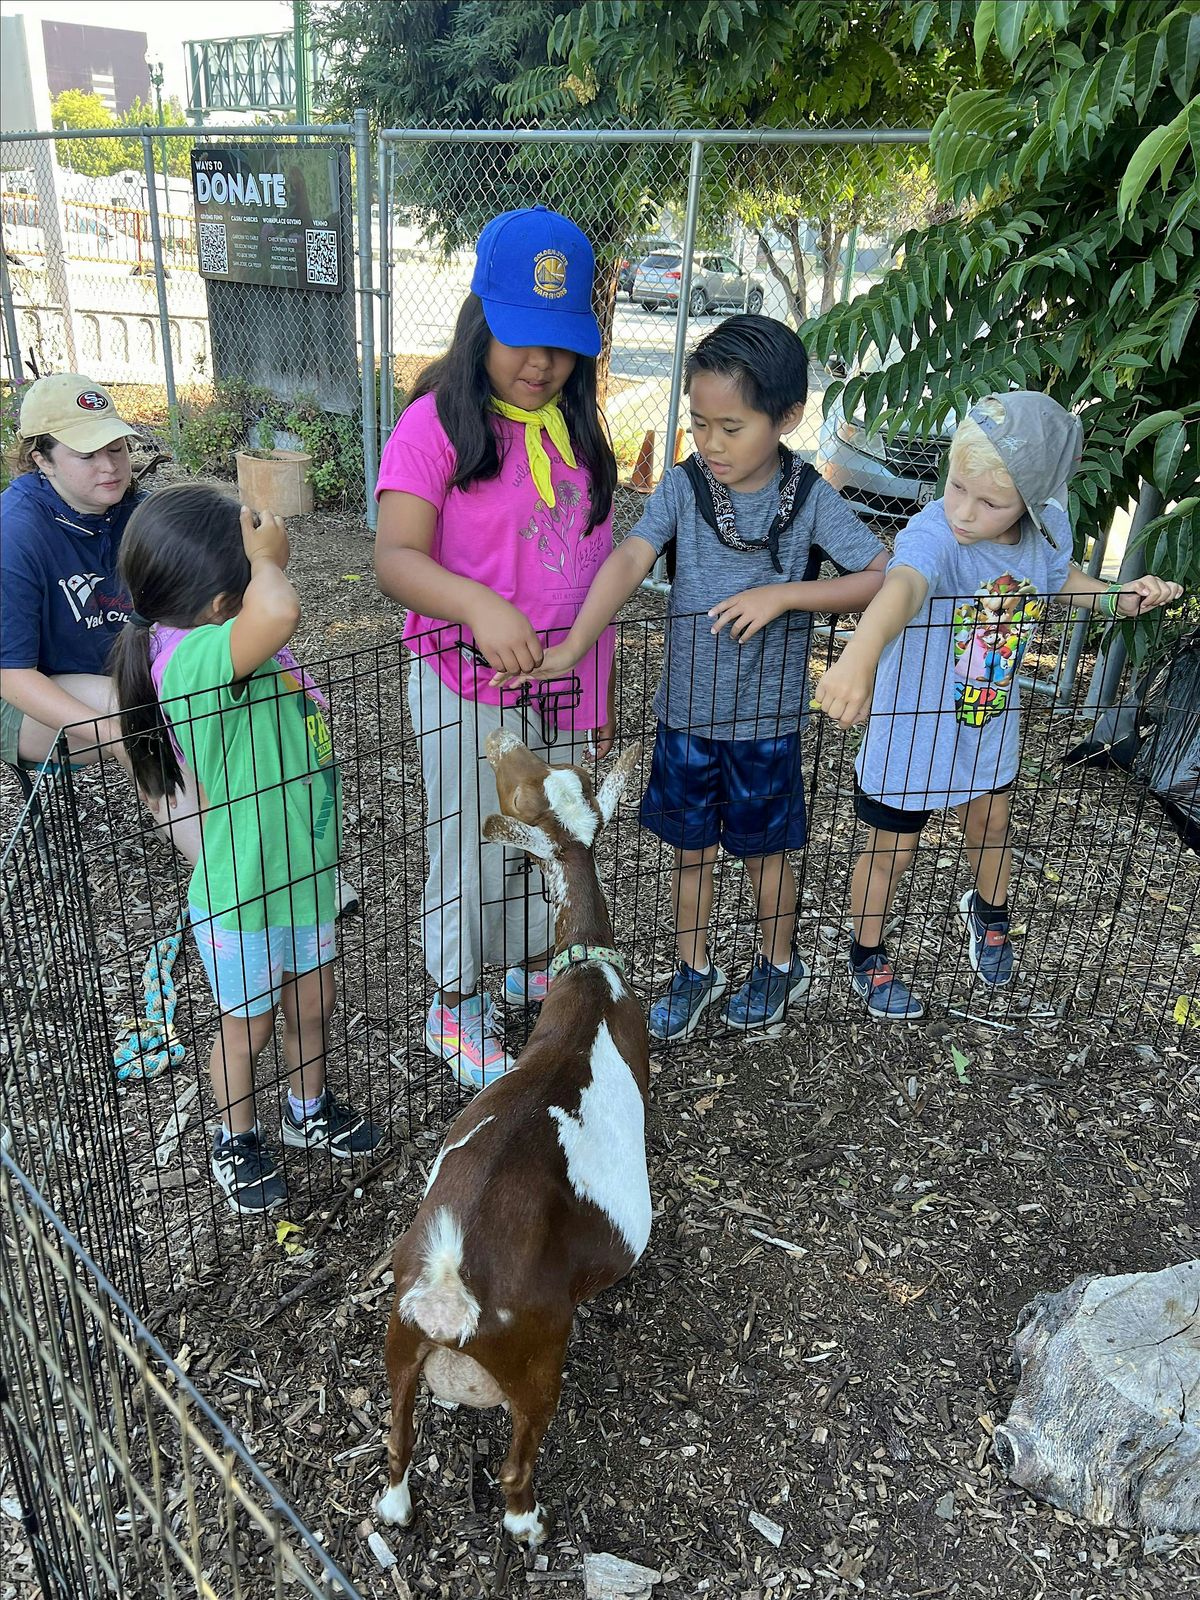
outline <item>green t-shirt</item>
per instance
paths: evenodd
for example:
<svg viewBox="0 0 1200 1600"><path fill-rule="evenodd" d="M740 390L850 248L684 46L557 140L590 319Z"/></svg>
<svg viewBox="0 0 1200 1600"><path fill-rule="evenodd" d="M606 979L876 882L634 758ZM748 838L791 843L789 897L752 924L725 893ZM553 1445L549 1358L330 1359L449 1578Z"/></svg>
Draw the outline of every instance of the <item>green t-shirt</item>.
<svg viewBox="0 0 1200 1600"><path fill-rule="evenodd" d="M341 841L340 782L324 707L291 658L267 661L247 679L234 682L230 645L232 622L182 631L160 629L159 649L166 659L158 686L179 747L206 795L202 853L191 880L188 900L224 928L255 931L271 926L310 926L333 921L336 907L335 872Z"/></svg>

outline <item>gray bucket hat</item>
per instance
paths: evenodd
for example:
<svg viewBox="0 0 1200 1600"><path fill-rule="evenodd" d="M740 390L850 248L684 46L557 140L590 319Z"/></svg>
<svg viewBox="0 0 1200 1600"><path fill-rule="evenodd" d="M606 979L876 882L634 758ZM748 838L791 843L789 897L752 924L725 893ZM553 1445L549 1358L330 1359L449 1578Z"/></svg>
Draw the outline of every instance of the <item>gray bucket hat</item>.
<svg viewBox="0 0 1200 1600"><path fill-rule="evenodd" d="M1033 391L1011 391L983 397L1001 407L1004 414L997 420L982 409L982 403L972 407L968 414L995 447L1027 509L1030 520L1048 542L1055 543L1043 520L1046 503L1054 499L1066 506L1066 486L1080 464L1084 431L1078 418L1044 393Z"/></svg>

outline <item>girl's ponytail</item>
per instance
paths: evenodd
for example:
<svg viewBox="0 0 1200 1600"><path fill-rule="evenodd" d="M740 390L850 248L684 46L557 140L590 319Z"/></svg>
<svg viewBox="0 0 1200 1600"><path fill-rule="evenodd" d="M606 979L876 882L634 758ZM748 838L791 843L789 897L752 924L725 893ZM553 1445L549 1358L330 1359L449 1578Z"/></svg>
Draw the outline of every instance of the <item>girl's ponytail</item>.
<svg viewBox="0 0 1200 1600"><path fill-rule="evenodd" d="M250 570L244 548L239 505L215 485L183 483L156 491L139 504L122 538L119 569L138 615L118 636L110 658L123 738L138 786L151 798L169 797L182 786L182 771L151 673L151 623L186 630L217 618L205 615L218 601L234 615L249 582Z"/></svg>
<svg viewBox="0 0 1200 1600"><path fill-rule="evenodd" d="M115 686L122 734L137 785L150 799L169 797L182 787L182 774L152 677L150 665L151 638L149 628L130 622L118 636L109 661Z"/></svg>

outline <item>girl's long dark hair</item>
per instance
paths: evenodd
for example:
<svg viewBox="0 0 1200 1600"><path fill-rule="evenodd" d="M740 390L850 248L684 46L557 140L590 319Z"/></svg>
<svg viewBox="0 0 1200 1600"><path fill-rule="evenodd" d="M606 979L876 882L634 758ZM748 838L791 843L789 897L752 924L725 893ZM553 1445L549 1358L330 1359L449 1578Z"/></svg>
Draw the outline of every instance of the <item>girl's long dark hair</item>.
<svg viewBox="0 0 1200 1600"><path fill-rule="evenodd" d="M429 393L435 396L438 416L456 452L457 464L451 487L462 488L499 476L501 460L492 416L488 406L491 390L485 362L491 335L479 296L470 293L461 307L449 351L420 372L409 403ZM597 405L596 359L579 355L559 399L573 445L591 477L592 505L587 534L610 515L617 474L614 454Z"/></svg>
<svg viewBox="0 0 1200 1600"><path fill-rule="evenodd" d="M122 734L138 786L151 798L173 795L182 785L182 774L151 674L152 636L145 622L190 629L212 600L223 593L236 602L246 590L251 571L244 551L239 505L219 489L204 484L179 484L154 492L135 510L122 537L119 570L140 621L126 625L116 639L109 663L115 686Z"/></svg>

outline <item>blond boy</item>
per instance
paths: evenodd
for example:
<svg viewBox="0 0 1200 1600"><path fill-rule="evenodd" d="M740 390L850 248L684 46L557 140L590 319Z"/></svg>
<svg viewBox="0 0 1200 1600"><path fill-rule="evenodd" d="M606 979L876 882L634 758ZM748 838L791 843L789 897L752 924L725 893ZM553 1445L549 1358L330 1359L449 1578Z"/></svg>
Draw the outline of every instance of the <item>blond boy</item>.
<svg viewBox="0 0 1200 1600"><path fill-rule="evenodd" d="M870 831L852 880L853 939L848 962L852 987L874 1018L908 1022L926 1009L894 970L883 939L890 907L930 814L952 808L962 826L976 885L960 901L971 966L981 982L994 990L1011 982L1014 965L1007 900L1011 866L1008 793L1018 768L1020 663L1032 633L1053 598L1112 616L1135 617L1178 598L1182 588L1151 575L1106 586L1072 564L1072 533L1066 510L1067 483L1079 464L1083 433L1078 419L1044 394L1019 391L985 397L959 426L951 443L945 495L922 509L899 535L885 581L837 663L824 675L815 698L841 727L868 722L856 762L855 813Z"/></svg>

